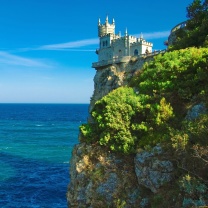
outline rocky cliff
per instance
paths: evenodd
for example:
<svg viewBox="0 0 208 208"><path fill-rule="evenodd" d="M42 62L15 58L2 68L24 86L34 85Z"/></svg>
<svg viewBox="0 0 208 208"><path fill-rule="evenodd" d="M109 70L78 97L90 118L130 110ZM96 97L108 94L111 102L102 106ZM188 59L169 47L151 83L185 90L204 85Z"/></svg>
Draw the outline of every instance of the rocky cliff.
<svg viewBox="0 0 208 208"><path fill-rule="evenodd" d="M204 89L204 85L200 85L202 77L203 79L206 73L195 80L198 84L189 86L190 81L202 69L207 70L207 64L197 65L192 64L193 59L192 56L201 52L194 49L194 53L190 55L190 50L186 50L190 57L184 59L183 51L175 52L166 56L157 66L163 66L165 58L168 60L163 70L167 69L169 75L169 69L172 67L176 70L175 62L180 64L179 58L182 57L186 65L189 61L191 64L187 66L186 74L175 83L175 86L180 88L173 95L168 91L170 100L178 112L179 120L188 121L194 121L188 125L182 126L178 129L170 131L169 146L158 145L139 148L132 154L127 155L110 150L107 146L101 146L96 142L90 143L85 140L84 135L80 134L79 139L80 143L74 147L70 164L70 183L68 187L67 196L68 207L79 208L85 207L94 208L101 207L130 208L146 207L161 208L172 207L176 208L187 207L195 207L204 205L208 203L207 171L208 157L208 148L206 140L208 131L207 106L207 96L204 97L196 91L195 87L198 86ZM137 58L133 57L128 63L115 64L97 69L94 81L94 92L90 104L89 113L91 113L93 108L98 100L120 86L128 85L130 79L133 75L137 74L144 64L152 60L152 57ZM167 79L169 84L171 82L168 75L163 78L160 70L150 83L157 82ZM187 99L187 92L185 95L183 89L188 90L189 95L193 92L193 96ZM153 64L151 74L158 70ZM181 106L176 105L175 98L177 94L178 100ZM173 59L174 53L179 54L174 63ZM179 95L186 97L183 102L179 99ZM190 139L189 148L185 147L188 142L189 135ZM201 115L206 115L198 121L196 120ZM89 123L93 123L93 118L89 117ZM175 81L175 76L170 76L173 81ZM181 75L180 67L177 76ZM185 89L183 83L187 84ZM170 127L173 128L177 123ZM208 58L208 50L206 53ZM207 59L203 59L207 63Z"/></svg>
<svg viewBox="0 0 208 208"><path fill-rule="evenodd" d="M144 63L149 61L152 60L152 56L148 56L150 57L137 58L139 57L132 57L130 61L126 63L115 64L100 68L96 70L96 73L94 79L94 91L93 95L91 99L90 108L90 113L94 106L95 102L113 90L128 83L129 78L131 78L133 74L137 71L141 69Z"/></svg>
<svg viewBox="0 0 208 208"><path fill-rule="evenodd" d="M67 193L68 207L142 207L148 207L149 201L153 194L164 184L172 180L173 164L162 156L161 158L162 151L161 147L156 147L150 151L143 151L139 152L135 155L124 156L120 154L113 153L98 145L94 146L82 142L74 147L70 164L70 182ZM129 78L140 69L145 62L152 60L152 57L148 57L139 59L133 57L128 63L117 64L111 65L98 69L94 78L94 92L91 101L89 111L91 111L96 101L106 95L111 91L119 87L127 84ZM158 157L160 154L160 160Z"/></svg>

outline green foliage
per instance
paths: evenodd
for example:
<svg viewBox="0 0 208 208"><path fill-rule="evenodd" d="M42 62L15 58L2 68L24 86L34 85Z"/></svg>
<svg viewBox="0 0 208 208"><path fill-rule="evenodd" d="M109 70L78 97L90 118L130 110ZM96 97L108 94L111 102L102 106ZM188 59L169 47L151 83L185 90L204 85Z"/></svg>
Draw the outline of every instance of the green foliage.
<svg viewBox="0 0 208 208"><path fill-rule="evenodd" d="M199 144L203 146L207 146L208 144L208 136L207 138L208 132L208 114L205 114L198 117L198 118L192 121L189 121L185 123L185 127L183 128L187 129L187 132L190 136L190 140L192 144Z"/></svg>
<svg viewBox="0 0 208 208"><path fill-rule="evenodd" d="M115 203L116 208L124 208L126 206L126 202L124 201L125 200L117 199Z"/></svg>
<svg viewBox="0 0 208 208"><path fill-rule="evenodd" d="M113 91L95 103L92 115L94 123L82 125L80 129L86 142L97 142L101 145L107 146L110 150L120 152L127 154L135 152L137 148L164 142L170 142L174 148L182 150L185 149L186 145L195 138L194 132L200 129L202 125L195 128L191 121L184 124L183 120L188 110L188 106L195 102L208 104L208 73L207 69L208 63L208 49L203 48L199 49L195 48L190 48L177 51L168 52L163 55L156 56L152 62L146 63L138 75L134 77L130 83L130 87L121 87ZM207 125L205 118L204 125ZM195 135L199 135L197 131Z"/></svg>
<svg viewBox="0 0 208 208"><path fill-rule="evenodd" d="M207 198L207 193L208 189L206 185L195 178L190 176L191 175L185 175L179 182L179 186L182 192L184 192L183 207L197 206L201 206L205 205L205 202L208 197Z"/></svg>
<svg viewBox="0 0 208 208"><path fill-rule="evenodd" d="M145 65L141 73L133 79L131 86L138 89L139 93L144 94L148 94L154 102L156 102L163 97L164 97L171 108L175 116L166 122L166 127L161 130L161 136L163 141L170 142L171 145L179 154L188 150L189 154L195 154L189 149L192 149L193 145L198 144L204 146L208 146L208 141L207 137L208 133L208 115L204 114L193 120L184 121L186 115L189 109L196 104L203 103L206 107L208 104L208 49L204 48L199 49L195 48L189 48L176 51L170 52L157 56L154 61ZM160 139L159 133L154 130L152 133L152 137L151 141L156 142ZM149 134L140 141L140 144L145 144L151 135L149 130ZM198 165L199 161L196 162ZM193 167L190 166L188 169Z"/></svg>
<svg viewBox="0 0 208 208"><path fill-rule="evenodd" d="M132 120L136 113L136 110L140 107L138 98L132 88L123 87L118 89L117 89L112 92L100 100L96 102L95 107L92 113L92 116L95 120L96 125L99 130L99 141L100 145L104 145L109 147L112 151L118 151L126 153L130 153L134 150L135 142L136 137L132 131Z"/></svg>
<svg viewBox="0 0 208 208"><path fill-rule="evenodd" d="M171 135L172 147L177 150L181 150L184 151L188 143L189 139L189 138L188 134L183 132L184 131L173 130L171 133Z"/></svg>
<svg viewBox="0 0 208 208"><path fill-rule="evenodd" d="M161 99L161 97L165 97L168 101L174 105L174 100L177 99L177 106L185 102L189 102L195 96L199 98L207 99L208 86L206 81L208 77L207 69L208 61L208 49L204 48L199 49L195 48L189 48L185 49L166 53L164 55L160 55L156 56L154 61L144 65L143 70L139 76L133 80L132 86L138 88L139 92L143 94L147 94L151 96L155 99ZM183 107L183 105L180 106Z"/></svg>
<svg viewBox="0 0 208 208"><path fill-rule="evenodd" d="M92 124L82 125L80 128L81 131L86 140L90 142L92 138L96 141L98 136L98 141L100 145L108 146L111 150L124 153L131 153L135 151L138 145L142 146L150 144L154 144L160 141L164 138L164 131L168 129L166 123L173 115L172 107L166 102L165 98L161 98L158 102L154 102L150 96L142 94L137 95L132 88L128 87L122 87L115 90L107 95L100 100L96 102L92 115L96 123ZM154 132L158 132L158 139L156 139L152 136Z"/></svg>
<svg viewBox="0 0 208 208"><path fill-rule="evenodd" d="M187 8L187 15L188 19L187 21L186 28L180 29L176 31L176 35L177 39L173 45L168 48L171 50L176 50L189 47L194 47L192 46L199 47L207 47L208 45L208 34L207 30L208 20L208 1L206 0L203 1L199 0L194 0Z"/></svg>
<svg viewBox="0 0 208 208"><path fill-rule="evenodd" d="M81 142L85 141L85 142L89 143L94 142L98 139L98 137L96 129L96 125L95 125L91 123L86 123L88 124L83 124L79 127L81 134L82 132L81 138Z"/></svg>

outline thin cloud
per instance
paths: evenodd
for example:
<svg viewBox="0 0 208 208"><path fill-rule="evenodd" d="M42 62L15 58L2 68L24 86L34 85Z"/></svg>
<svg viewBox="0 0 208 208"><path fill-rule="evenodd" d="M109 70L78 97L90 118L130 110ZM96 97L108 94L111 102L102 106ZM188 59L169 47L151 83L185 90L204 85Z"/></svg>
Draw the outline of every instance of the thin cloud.
<svg viewBox="0 0 208 208"><path fill-rule="evenodd" d="M67 48L61 48L59 49L54 49L53 50L60 51L64 51L79 52L92 52L93 51L94 53L95 49L81 49ZM46 50L52 50L52 49L43 49ZM40 49L35 49L38 50Z"/></svg>
<svg viewBox="0 0 208 208"><path fill-rule="evenodd" d="M35 67L48 67L50 66L42 62L31 59L26 58L19 56L14 55L3 51L0 51L0 64L14 65L18 66Z"/></svg>
<svg viewBox="0 0 208 208"><path fill-rule="evenodd" d="M98 38L93 38L91 39L87 39L75 41L63 43L58 44L54 44L44 45L37 48L34 50L52 50L69 51L89 51L95 51L91 49L80 49L79 48L87 46L95 45L99 44L99 42ZM161 31L161 32L143 33L143 37L146 39L156 39L168 37L170 33L170 31ZM141 34L137 34L136 37L140 37ZM76 49L77 47L78 49Z"/></svg>
<svg viewBox="0 0 208 208"><path fill-rule="evenodd" d="M63 43L57 44L44 45L37 48L36 50L65 50L74 48L78 48L91 45L95 45L98 44L98 38L93 38L95 39L88 39L75 41ZM89 50L81 50L84 51L89 51ZM93 50L90 50L90 52L91 51Z"/></svg>
<svg viewBox="0 0 208 208"><path fill-rule="evenodd" d="M166 38L170 35L170 31L160 31L158 32L144 33L142 33L143 37L146 39L155 39ZM140 34L135 35L138 37L139 37L142 35Z"/></svg>
<svg viewBox="0 0 208 208"><path fill-rule="evenodd" d="M35 50L39 50L64 51L83 52L90 52L95 50L93 49L82 49L82 47L90 46L99 44L99 39L97 38L91 38L93 39L88 39L73 41L64 43L52 44L44 45L34 48L20 48L15 50L15 52L22 52ZM169 36L170 32L171 31L158 31L160 32L142 33L142 34L145 39L155 39L166 38ZM133 36L140 37L141 35L141 34L137 34Z"/></svg>

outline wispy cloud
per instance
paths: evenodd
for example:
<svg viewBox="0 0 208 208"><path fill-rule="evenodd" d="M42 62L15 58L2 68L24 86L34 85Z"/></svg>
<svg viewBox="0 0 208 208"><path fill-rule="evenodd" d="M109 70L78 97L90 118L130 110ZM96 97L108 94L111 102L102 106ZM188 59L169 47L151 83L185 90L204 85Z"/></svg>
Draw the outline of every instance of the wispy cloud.
<svg viewBox="0 0 208 208"><path fill-rule="evenodd" d="M44 45L37 48L35 49L38 50L65 50L78 48L87 46L94 45L98 44L98 38L93 38L95 39L88 39L75 41L63 43L57 44ZM93 51L91 50L84 50L79 49L79 50L76 51Z"/></svg>
<svg viewBox="0 0 208 208"><path fill-rule="evenodd" d="M0 64L14 65L18 66L35 67L49 67L49 65L40 61L35 60L26 58L19 56L8 53L9 52L0 51Z"/></svg>
<svg viewBox="0 0 208 208"><path fill-rule="evenodd" d="M85 52L94 51L94 49L87 49L82 47L97 45L99 44L99 39L97 38L92 38L90 39L86 39L82 40L72 41L64 43L51 44L43 45L38 47L30 48L20 48L15 50L15 52L23 52L35 50L40 50L57 51L66 51L81 52ZM150 39L154 39L165 38L169 36L170 32L171 31L157 31L159 32L143 33L142 32L143 37L148 40ZM142 35L140 34L136 34L133 36L139 37ZM0 56L1 58L1 53ZM27 61L26 62L27 64Z"/></svg>
<svg viewBox="0 0 208 208"><path fill-rule="evenodd" d="M99 43L99 39L97 38L93 38L91 39L87 39L75 41L68 42L64 43L54 44L44 45L39 47L33 50L58 50L75 51L95 51L91 49L81 49L81 47L89 46L93 45L97 45ZM158 31L160 32L143 33L143 37L146 39L156 39L168 37L170 33L170 31ZM140 37L141 34L137 34L134 36L139 37Z"/></svg>
<svg viewBox="0 0 208 208"><path fill-rule="evenodd" d="M167 31L162 31L156 32L146 33L142 33L143 37L148 40L149 39L154 39L165 38L169 36L170 32L169 30ZM137 34L134 36L140 37L141 35L142 34Z"/></svg>

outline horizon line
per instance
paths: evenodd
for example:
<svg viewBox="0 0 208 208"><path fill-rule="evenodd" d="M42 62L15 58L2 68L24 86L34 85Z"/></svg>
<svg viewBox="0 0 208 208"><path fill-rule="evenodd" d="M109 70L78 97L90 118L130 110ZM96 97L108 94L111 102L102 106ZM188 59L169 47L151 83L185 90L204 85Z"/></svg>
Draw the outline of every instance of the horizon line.
<svg viewBox="0 0 208 208"><path fill-rule="evenodd" d="M0 105L5 104L50 104L48 105L53 104L66 104L66 105L70 104L68 105L73 104L79 104L77 105L82 104L89 104L91 103L79 102L81 103L73 102L62 102L64 103L60 102L55 103L57 102L36 102L38 103L34 102L0 102Z"/></svg>

